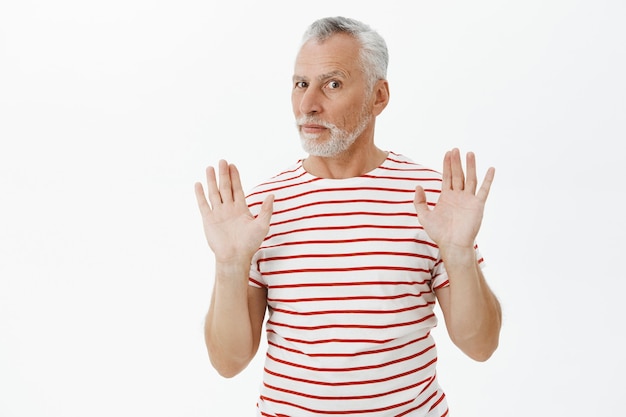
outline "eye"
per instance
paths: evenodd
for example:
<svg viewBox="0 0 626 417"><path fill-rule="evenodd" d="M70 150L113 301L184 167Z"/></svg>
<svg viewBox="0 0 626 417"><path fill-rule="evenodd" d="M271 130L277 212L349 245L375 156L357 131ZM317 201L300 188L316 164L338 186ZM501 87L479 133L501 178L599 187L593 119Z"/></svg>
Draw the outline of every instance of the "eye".
<svg viewBox="0 0 626 417"><path fill-rule="evenodd" d="M299 81L295 83L295 88L302 89L308 87L308 83L304 81Z"/></svg>
<svg viewBox="0 0 626 417"><path fill-rule="evenodd" d="M330 89L338 89L341 85L342 84L338 81L334 80L328 83L327 86Z"/></svg>

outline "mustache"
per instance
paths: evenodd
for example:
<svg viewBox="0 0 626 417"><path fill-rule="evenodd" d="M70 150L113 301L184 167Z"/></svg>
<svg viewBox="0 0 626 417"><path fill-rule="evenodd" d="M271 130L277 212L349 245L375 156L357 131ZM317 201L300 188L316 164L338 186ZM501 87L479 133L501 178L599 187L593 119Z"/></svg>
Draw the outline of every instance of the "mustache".
<svg viewBox="0 0 626 417"><path fill-rule="evenodd" d="M296 125L299 127L306 124L313 124L322 126L329 129L336 129L336 125L317 118L316 117L308 116L302 116L296 119Z"/></svg>

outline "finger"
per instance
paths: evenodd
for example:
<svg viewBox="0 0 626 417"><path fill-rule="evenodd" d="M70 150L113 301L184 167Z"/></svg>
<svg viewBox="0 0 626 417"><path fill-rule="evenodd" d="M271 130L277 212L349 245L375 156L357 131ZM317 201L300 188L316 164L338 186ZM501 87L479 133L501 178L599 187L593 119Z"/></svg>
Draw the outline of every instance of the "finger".
<svg viewBox="0 0 626 417"><path fill-rule="evenodd" d="M232 185L230 175L228 162L224 160L219 160L219 193L221 197L221 201L224 203L231 202L233 201Z"/></svg>
<svg viewBox="0 0 626 417"><path fill-rule="evenodd" d="M209 200L211 204L211 207L215 207L222 203L222 202L216 179L215 170L212 166L206 167L206 177L208 193Z"/></svg>
<svg viewBox="0 0 626 417"><path fill-rule="evenodd" d="M487 199L495 174L495 168L491 167L487 170L483 182L477 194L477 198L484 203Z"/></svg>
<svg viewBox="0 0 626 417"><path fill-rule="evenodd" d="M197 202L200 212L203 215L211 211L209 204L205 196L204 190L202 185L199 181L194 184L194 189Z"/></svg>
<svg viewBox="0 0 626 417"><path fill-rule="evenodd" d="M466 169L467 173L466 177L465 188L467 190L473 194L475 194L477 185L476 165L475 154L472 152L468 152L466 155Z"/></svg>
<svg viewBox="0 0 626 417"><path fill-rule="evenodd" d="M463 190L465 181L464 174L461 162L460 152L458 148L454 148L451 152L450 163L451 168L450 169L451 173L452 189L455 190Z"/></svg>
<svg viewBox="0 0 626 417"><path fill-rule="evenodd" d="M232 191L232 195L235 201L245 201L245 197L240 178L239 172L234 164L230 164L228 168L229 168L229 173L231 181Z"/></svg>
<svg viewBox="0 0 626 417"><path fill-rule="evenodd" d="M447 151L444 157L443 166L442 187L442 190L448 190L452 188L451 175L451 152Z"/></svg>

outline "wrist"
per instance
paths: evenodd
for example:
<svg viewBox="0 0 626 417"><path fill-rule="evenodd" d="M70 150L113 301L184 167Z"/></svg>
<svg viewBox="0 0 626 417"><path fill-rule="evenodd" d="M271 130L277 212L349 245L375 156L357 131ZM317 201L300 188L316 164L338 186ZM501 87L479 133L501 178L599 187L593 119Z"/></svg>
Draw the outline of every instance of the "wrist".
<svg viewBox="0 0 626 417"><path fill-rule="evenodd" d="M230 282L242 280L243 281L247 281L250 269L251 259L243 258L233 258L226 260L215 260L215 266L216 276L218 280L225 280Z"/></svg>
<svg viewBox="0 0 626 417"><path fill-rule="evenodd" d="M448 245L444 246L440 246L439 249L441 258L446 266L447 269L457 266L465 268L476 264L476 252L474 246L467 246Z"/></svg>

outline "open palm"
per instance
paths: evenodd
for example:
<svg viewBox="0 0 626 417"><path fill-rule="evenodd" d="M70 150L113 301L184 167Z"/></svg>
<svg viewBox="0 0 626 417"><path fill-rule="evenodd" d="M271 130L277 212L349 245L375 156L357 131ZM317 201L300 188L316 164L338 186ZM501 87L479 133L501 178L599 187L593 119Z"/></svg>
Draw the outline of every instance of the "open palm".
<svg viewBox="0 0 626 417"><path fill-rule="evenodd" d="M459 150L455 148L451 151L447 152L444 158L442 189L438 202L432 211L427 205L425 193L422 187L418 186L415 194L414 203L420 223L429 236L435 241L439 247L468 247L473 246L483 218L484 208L495 173L493 168L488 169L481 187L477 190L476 164L474 154L470 152L466 157L467 178L464 174Z"/></svg>
<svg viewBox="0 0 626 417"><path fill-rule="evenodd" d="M268 196L263 203L259 215L255 218L251 213L246 203L237 167L222 160L219 163L219 187L216 177L214 167L208 167L206 171L208 194L208 202L201 183L195 183L195 192L203 223L206 239L218 262L232 262L238 260L245 260L249 262L267 234L272 211L273 196Z"/></svg>

